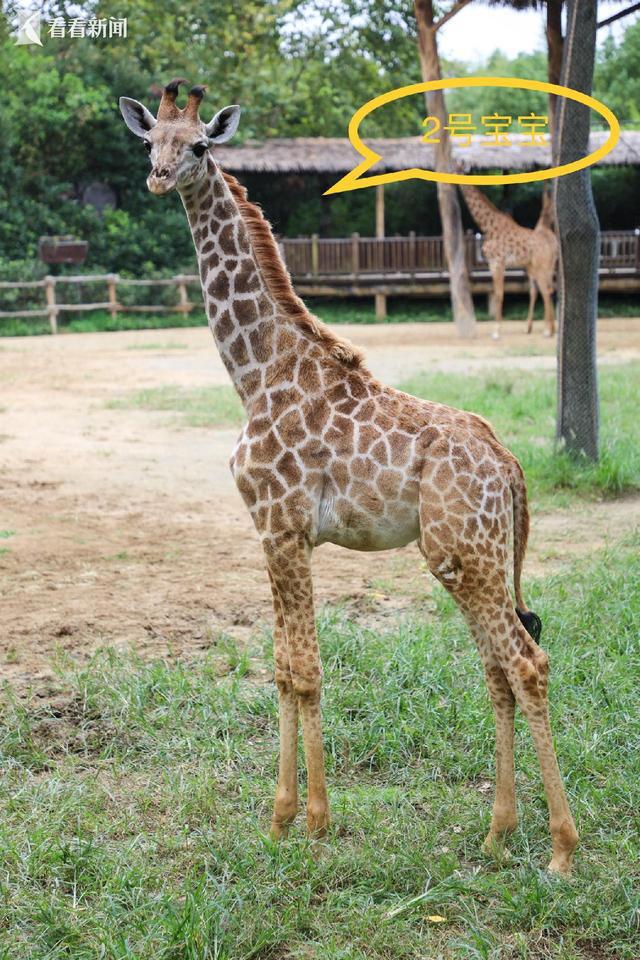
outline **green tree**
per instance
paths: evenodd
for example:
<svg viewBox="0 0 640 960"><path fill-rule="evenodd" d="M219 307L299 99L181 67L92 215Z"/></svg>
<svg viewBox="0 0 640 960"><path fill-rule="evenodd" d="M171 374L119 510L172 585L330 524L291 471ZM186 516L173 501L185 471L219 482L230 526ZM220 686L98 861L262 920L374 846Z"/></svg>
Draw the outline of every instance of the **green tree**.
<svg viewBox="0 0 640 960"><path fill-rule="evenodd" d="M640 128L640 18L628 26L621 41L617 44L612 36L606 38L596 66L593 94L609 106L623 126Z"/></svg>

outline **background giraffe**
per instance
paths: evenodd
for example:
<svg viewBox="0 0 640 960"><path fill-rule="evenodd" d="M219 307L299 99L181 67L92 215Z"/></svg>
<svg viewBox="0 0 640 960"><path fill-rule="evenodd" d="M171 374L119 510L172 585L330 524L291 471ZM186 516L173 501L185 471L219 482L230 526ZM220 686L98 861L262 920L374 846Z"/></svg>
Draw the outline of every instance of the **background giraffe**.
<svg viewBox="0 0 640 960"><path fill-rule="evenodd" d="M534 229L522 227L508 214L501 211L475 186L459 185L468 208L483 236L482 250L491 271L495 317L494 338L499 338L502 319L504 292L504 273L507 266L524 267L529 277L529 308L527 318L527 333L531 333L538 287L544 302L545 336L552 336L555 331L555 321L553 300L554 278L558 254L558 242L553 229L552 197L548 191L544 191L541 213Z"/></svg>
<svg viewBox="0 0 640 960"><path fill-rule="evenodd" d="M491 824L486 843L489 850L516 825L513 740L515 702L526 714L535 743L548 799L553 851L550 870L568 873L577 839L552 743L547 700L548 659L533 638L539 636L541 622L525 606L519 586L529 523L524 477L517 461L498 441L488 422L472 414L415 398L380 383L367 370L359 353L310 314L294 292L269 226L237 181L219 170L209 148L230 138L238 125L239 107L225 107L206 126L197 116L204 88L193 87L183 111L175 104L180 80L166 86L156 120L139 102L122 97L121 109L128 127L143 140L153 167L146 183L156 195L179 189L191 226L210 325L223 360L246 409L247 421L231 458L231 470L259 534L273 591L275 667L280 709L280 762L272 825L275 837L285 832L298 811L297 768L298 717L302 723L307 772L307 824L311 834L322 834L330 824L321 727L321 666L316 634L311 571L311 550L328 541L358 550L383 550L417 541L433 574L455 598L468 621L484 665L495 714L497 737L497 784ZM513 524L515 606L508 584L509 536Z"/></svg>

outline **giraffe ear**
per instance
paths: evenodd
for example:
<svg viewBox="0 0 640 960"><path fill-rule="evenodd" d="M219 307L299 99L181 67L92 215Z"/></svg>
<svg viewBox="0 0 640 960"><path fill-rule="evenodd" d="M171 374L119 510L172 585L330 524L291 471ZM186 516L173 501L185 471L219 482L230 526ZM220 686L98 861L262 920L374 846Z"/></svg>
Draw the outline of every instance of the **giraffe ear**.
<svg viewBox="0 0 640 960"><path fill-rule="evenodd" d="M220 110L206 126L206 131L210 144L227 142L235 133L238 127L241 113L241 109L239 105L230 105Z"/></svg>
<svg viewBox="0 0 640 960"><path fill-rule="evenodd" d="M125 97L121 97L119 101L119 107L127 127L137 136L143 138L150 129L155 126L157 121L146 107L137 101L133 99Z"/></svg>

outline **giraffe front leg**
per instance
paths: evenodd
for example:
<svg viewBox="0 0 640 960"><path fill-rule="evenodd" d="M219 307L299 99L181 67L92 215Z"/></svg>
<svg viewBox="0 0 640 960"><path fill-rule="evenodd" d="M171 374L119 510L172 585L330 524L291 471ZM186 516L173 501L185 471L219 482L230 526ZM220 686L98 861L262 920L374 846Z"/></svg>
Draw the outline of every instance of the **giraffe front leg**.
<svg viewBox="0 0 640 960"><path fill-rule="evenodd" d="M492 282L493 286L494 312L494 317L495 323L494 330L492 335L493 339L499 339L501 331L501 327L503 316L504 284L504 263L498 262L491 265Z"/></svg>
<svg viewBox="0 0 640 960"><path fill-rule="evenodd" d="M274 647L275 677L279 698L279 764L278 777L271 828L271 835L275 840L287 835L289 826L295 819L298 809L297 767L298 717L298 704L292 681L287 647L284 616L279 595L270 574L273 599L274 615Z"/></svg>
<svg viewBox="0 0 640 960"><path fill-rule="evenodd" d="M544 304L544 313L545 321L544 336L549 337L553 336L555 332L555 312L552 294L552 288L546 285L541 287L541 292Z"/></svg>
<svg viewBox="0 0 640 960"><path fill-rule="evenodd" d="M322 836L328 828L330 820L325 774L320 701L322 672L316 633L310 560L311 549L303 533L268 534L263 541L269 572L279 597L286 633L286 642L292 690L296 698L302 724L307 776L307 826L310 836Z"/></svg>

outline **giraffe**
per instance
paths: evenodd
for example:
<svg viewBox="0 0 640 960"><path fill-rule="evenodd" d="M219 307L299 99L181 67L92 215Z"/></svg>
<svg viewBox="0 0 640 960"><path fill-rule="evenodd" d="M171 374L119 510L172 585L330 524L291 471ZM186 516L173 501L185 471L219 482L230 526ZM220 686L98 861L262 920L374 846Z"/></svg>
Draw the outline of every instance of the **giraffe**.
<svg viewBox="0 0 640 960"><path fill-rule="evenodd" d="M279 764L271 830L274 838L285 836L298 811L297 756L298 728L301 721L307 776L307 828L311 836L323 836L330 823L321 726L321 664L316 633L311 568L312 549L328 542L357 550L382 550L417 542L432 573L457 602L470 627L484 667L496 722L496 792L485 850L493 851L516 826L513 744L515 704L526 714L536 748L548 802L552 852L549 870L569 874L578 837L566 797L553 744L548 711L548 657L538 645L541 621L524 603L520 582L529 524L526 489L522 470L516 458L499 443L489 423L477 415L409 396L374 379L358 350L310 314L294 291L268 223L236 179L219 169L214 146L231 138L239 123L240 107L223 107L207 125L197 115L205 89L193 86L183 110L175 103L181 81L166 85L156 118L138 101L123 97L119 105L128 128L143 140L152 164L146 185L156 195L179 191L192 231L209 322L219 352L246 411L247 421L230 458L231 470L261 541L273 596L275 681L279 700ZM513 525L514 603L509 588L509 536Z"/></svg>
<svg viewBox="0 0 640 960"><path fill-rule="evenodd" d="M554 276L558 254L558 243L553 228L553 214L551 193L544 191L541 213L534 229L522 227L508 214L498 210L483 192L471 185L459 185L468 208L483 236L483 252L491 270L495 315L494 339L498 339L500 335L504 294L504 273L507 266L525 267L529 278L529 305L526 331L531 334L538 287L544 302L545 336L552 336L555 331L554 310L552 296L554 285Z"/></svg>

